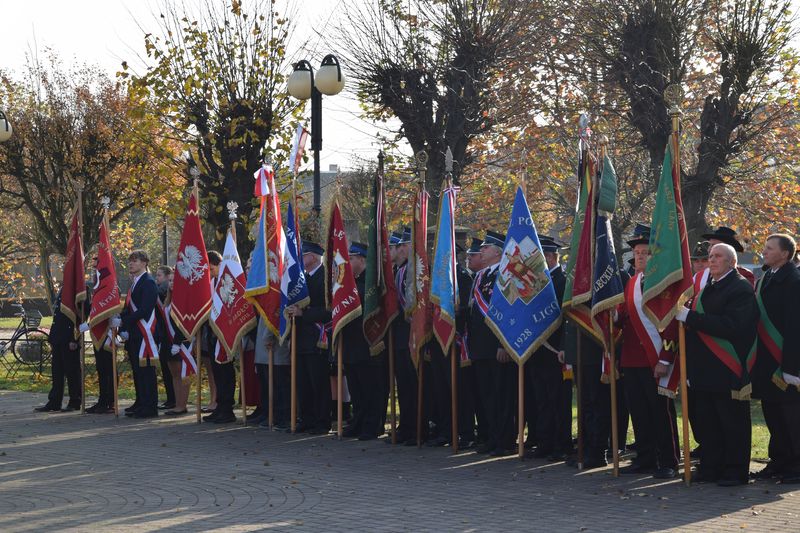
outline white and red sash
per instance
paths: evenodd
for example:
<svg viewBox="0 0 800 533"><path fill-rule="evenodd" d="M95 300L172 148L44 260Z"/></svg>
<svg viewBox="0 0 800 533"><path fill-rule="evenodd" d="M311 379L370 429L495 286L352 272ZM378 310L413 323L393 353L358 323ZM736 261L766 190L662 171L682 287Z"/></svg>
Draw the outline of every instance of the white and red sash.
<svg viewBox="0 0 800 533"><path fill-rule="evenodd" d="M486 316L489 308L489 304L484 297L481 290L481 284L483 280L484 273L486 273L490 267L482 270L477 274L474 284L473 283L472 299L477 305L484 316Z"/></svg>
<svg viewBox="0 0 800 533"><path fill-rule="evenodd" d="M197 374L197 364L193 354L194 339L187 346L184 342L179 345L179 355L182 363L181 370L181 378L185 380Z"/></svg>
<svg viewBox="0 0 800 533"><path fill-rule="evenodd" d="M165 325L165 331L167 335L167 342L171 345L174 341L176 333L170 319L170 313L171 305L164 306L159 298L157 301L157 308L160 316Z"/></svg>
<svg viewBox="0 0 800 533"><path fill-rule="evenodd" d="M694 290L693 294L698 295L701 291L707 284L710 277L710 272L709 268L705 268L704 270L695 274L693 278L693 282Z"/></svg>
<svg viewBox="0 0 800 533"><path fill-rule="evenodd" d="M642 273L638 273L634 278L630 280L626 288L625 301L628 314L635 331L643 346L651 368L655 368L660 360L660 354L664 344L664 340L656 327L644 312L642 302ZM663 395L674 398L677 393L679 382L679 372L675 371L678 366L678 359L668 365L667 375L659 379L658 386L658 392Z"/></svg>
<svg viewBox="0 0 800 533"><path fill-rule="evenodd" d="M158 353L158 345L155 340L156 322L155 308L147 320L141 318L137 322L137 326L142 336L142 341L140 345L138 356L140 366L147 366L151 360L156 362L159 358ZM138 310L130 295L134 291L132 286L126 297L126 304L134 313Z"/></svg>

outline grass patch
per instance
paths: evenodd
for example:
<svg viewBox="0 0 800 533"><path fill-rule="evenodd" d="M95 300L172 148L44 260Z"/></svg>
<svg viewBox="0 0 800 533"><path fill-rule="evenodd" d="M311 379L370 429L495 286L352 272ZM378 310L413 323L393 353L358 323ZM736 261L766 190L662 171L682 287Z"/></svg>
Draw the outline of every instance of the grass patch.
<svg viewBox="0 0 800 533"><path fill-rule="evenodd" d="M20 317L9 317L5 318L0 318L0 329L4 329L13 330L19 325L20 321ZM50 316L46 316L42 318L40 325L41 328L48 329L51 327L53 318Z"/></svg>

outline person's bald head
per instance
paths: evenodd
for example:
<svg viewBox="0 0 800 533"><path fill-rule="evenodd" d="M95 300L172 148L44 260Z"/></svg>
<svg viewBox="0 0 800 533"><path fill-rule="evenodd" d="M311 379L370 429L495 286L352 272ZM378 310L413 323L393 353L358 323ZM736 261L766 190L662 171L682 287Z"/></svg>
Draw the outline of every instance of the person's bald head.
<svg viewBox="0 0 800 533"><path fill-rule="evenodd" d="M717 243L712 246L709 252L709 271L712 277L716 280L732 269L736 268L737 264L737 256L736 251L731 245L724 243Z"/></svg>

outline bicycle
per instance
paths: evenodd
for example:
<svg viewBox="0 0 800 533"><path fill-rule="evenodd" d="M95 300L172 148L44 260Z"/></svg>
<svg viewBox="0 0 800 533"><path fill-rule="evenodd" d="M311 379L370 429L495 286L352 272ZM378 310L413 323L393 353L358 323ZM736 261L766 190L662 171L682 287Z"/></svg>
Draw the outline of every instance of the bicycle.
<svg viewBox="0 0 800 533"><path fill-rule="evenodd" d="M20 310L14 315L21 318L9 341L0 341L0 359L7 368L7 372L12 377L18 372L20 365L31 366L38 366L38 371L41 375L44 366L50 362L52 355L52 350L48 340L48 333L39 327L42 320L42 314L37 310L26 310L22 304L11 304ZM16 362L12 364L4 360L9 350Z"/></svg>

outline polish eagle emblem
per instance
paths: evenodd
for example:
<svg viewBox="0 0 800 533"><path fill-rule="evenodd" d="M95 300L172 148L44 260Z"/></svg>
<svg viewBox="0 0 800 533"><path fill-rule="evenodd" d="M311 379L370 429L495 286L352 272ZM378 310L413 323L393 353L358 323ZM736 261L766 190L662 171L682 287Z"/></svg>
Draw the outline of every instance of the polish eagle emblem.
<svg viewBox="0 0 800 533"><path fill-rule="evenodd" d="M187 245L184 250L179 252L176 268L180 276L188 281L190 286L202 278L209 266L203 260L202 255L197 247L191 245Z"/></svg>
<svg viewBox="0 0 800 533"><path fill-rule="evenodd" d="M225 272L220 282L219 293L220 298L224 304L230 307L234 303L239 292L236 287L235 279L233 277L229 272Z"/></svg>

